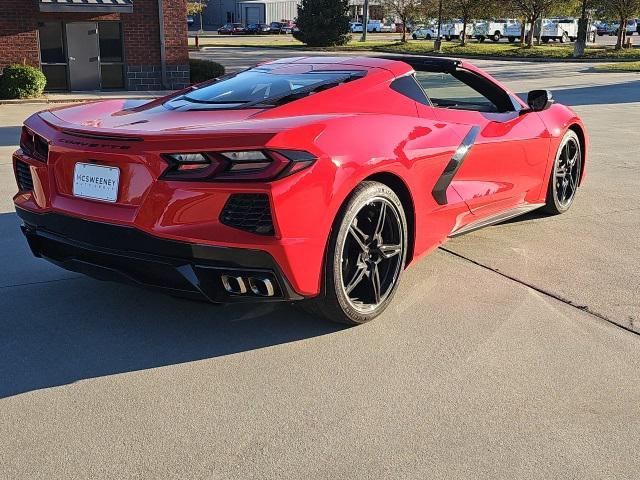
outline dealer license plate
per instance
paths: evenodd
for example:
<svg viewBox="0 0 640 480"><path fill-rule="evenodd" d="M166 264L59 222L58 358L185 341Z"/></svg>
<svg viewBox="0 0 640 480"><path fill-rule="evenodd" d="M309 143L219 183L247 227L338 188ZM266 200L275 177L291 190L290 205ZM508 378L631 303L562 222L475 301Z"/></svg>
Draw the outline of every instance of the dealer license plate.
<svg viewBox="0 0 640 480"><path fill-rule="evenodd" d="M118 193L120 170L116 167L112 167L83 163L76 163L74 171L73 190L73 196L110 202L116 202Z"/></svg>

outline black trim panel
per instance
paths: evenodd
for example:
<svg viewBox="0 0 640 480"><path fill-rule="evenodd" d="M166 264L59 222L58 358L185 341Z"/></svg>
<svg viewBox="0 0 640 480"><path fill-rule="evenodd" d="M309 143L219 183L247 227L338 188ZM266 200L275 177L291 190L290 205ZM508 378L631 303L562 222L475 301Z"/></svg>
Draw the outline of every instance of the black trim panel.
<svg viewBox="0 0 640 480"><path fill-rule="evenodd" d="M408 64L416 71L440 72L445 73L450 73L455 72L458 67L463 64L460 60L448 58L430 56L410 55L388 55L384 56L377 56L374 58L378 58L388 60L400 61Z"/></svg>
<svg viewBox="0 0 640 480"><path fill-rule="evenodd" d="M446 191L452 180L470 151L480 131L479 126L473 126L464 138L434 186L432 192L433 197L439 205L447 205L447 200Z"/></svg>
<svg viewBox="0 0 640 480"><path fill-rule="evenodd" d="M138 284L162 290L177 295L204 299L216 303L225 303L255 301L282 301L299 300L304 298L294 291L273 257L266 251L189 243L159 238L131 227L92 221L56 213L36 213L16 207L17 214L24 222L22 229L35 256L42 257L66 269L82 273L103 280L112 280ZM224 274L235 275L260 275L271 279L277 286L277 295L268 298L248 295L238 296L228 294L221 287L219 277Z"/></svg>
<svg viewBox="0 0 640 480"><path fill-rule="evenodd" d="M449 238L453 238L462 235L478 230L482 228L497 224L530 212L546 205L543 203L541 204L524 204L488 217L477 220L462 227L454 230L449 234Z"/></svg>

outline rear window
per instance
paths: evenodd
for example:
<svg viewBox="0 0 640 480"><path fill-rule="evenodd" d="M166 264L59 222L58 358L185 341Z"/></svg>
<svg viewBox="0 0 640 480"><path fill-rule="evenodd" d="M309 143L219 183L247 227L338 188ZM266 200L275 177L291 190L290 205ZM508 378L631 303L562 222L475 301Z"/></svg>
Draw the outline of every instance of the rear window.
<svg viewBox="0 0 640 480"><path fill-rule="evenodd" d="M267 103L271 100L286 97L298 93L310 93L318 89L325 88L363 76L365 71L310 71L303 73L278 73L268 69L255 68L237 74L233 76L192 91L179 98L191 102L212 105L219 105L223 108L236 107L250 104Z"/></svg>

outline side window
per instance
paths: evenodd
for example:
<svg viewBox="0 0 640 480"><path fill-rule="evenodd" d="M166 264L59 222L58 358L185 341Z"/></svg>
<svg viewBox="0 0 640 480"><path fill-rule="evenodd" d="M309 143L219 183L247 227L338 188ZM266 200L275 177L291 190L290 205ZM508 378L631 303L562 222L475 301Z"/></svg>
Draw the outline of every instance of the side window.
<svg viewBox="0 0 640 480"><path fill-rule="evenodd" d="M429 98L435 107L486 112L507 112L515 110L513 104L508 94L484 78L464 70L459 70L452 74L436 72L416 72L417 81L427 93Z"/></svg>
<svg viewBox="0 0 640 480"><path fill-rule="evenodd" d="M424 105L430 106L431 104L422 87L417 82L413 75L401 77L393 81L390 86L391 89L415 101Z"/></svg>

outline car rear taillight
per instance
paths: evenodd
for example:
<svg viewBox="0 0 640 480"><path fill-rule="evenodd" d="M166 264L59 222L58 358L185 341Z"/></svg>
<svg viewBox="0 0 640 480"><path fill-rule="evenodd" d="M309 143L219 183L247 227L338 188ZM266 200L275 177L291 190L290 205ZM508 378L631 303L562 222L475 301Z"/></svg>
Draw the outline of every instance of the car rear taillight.
<svg viewBox="0 0 640 480"><path fill-rule="evenodd" d="M306 151L288 150L245 150L243 151L206 152L176 153L162 155L169 165L161 178L174 180L197 181L270 181L284 177L300 171L312 165L317 158Z"/></svg>
<svg viewBox="0 0 640 480"><path fill-rule="evenodd" d="M47 162L49 150L49 145L46 139L28 129L27 127L23 126L21 131L20 146L24 154L31 156L40 161Z"/></svg>

